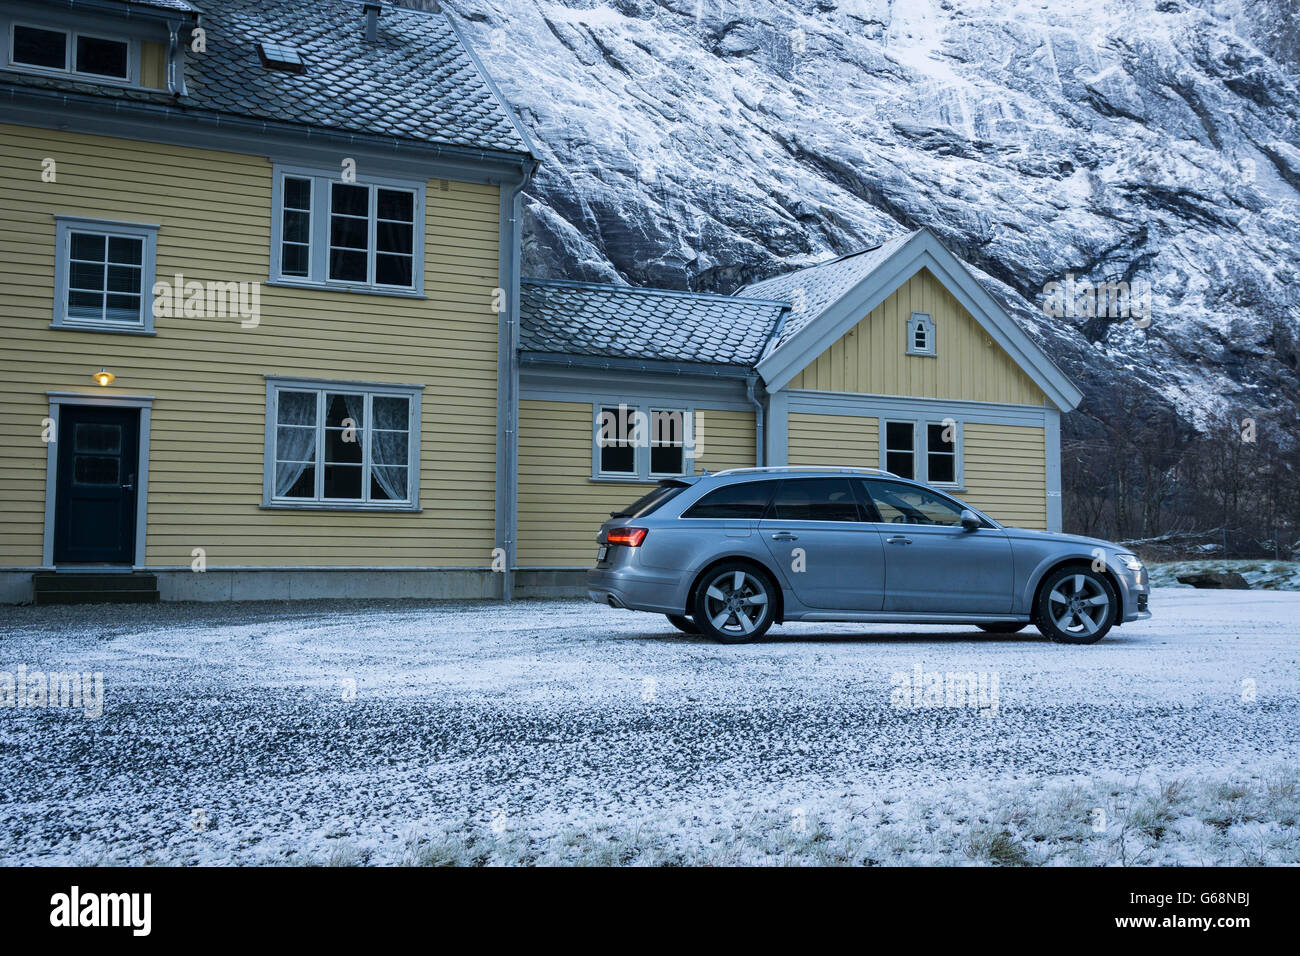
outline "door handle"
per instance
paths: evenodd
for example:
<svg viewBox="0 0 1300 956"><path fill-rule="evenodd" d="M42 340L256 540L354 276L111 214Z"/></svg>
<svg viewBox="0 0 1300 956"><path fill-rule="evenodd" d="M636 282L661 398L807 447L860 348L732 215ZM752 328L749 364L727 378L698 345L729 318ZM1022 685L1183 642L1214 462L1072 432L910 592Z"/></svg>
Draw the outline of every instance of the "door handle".
<svg viewBox="0 0 1300 956"><path fill-rule="evenodd" d="M771 536L773 540L788 541L797 540L798 536L790 532L782 531L772 534Z"/></svg>
<svg viewBox="0 0 1300 956"><path fill-rule="evenodd" d="M132 475L128 478L127 482L121 485L121 488L128 491L133 491L135 484L134 478L136 476Z"/></svg>
<svg viewBox="0 0 1300 956"><path fill-rule="evenodd" d="M912 543L912 539L908 537L900 535L897 535L886 539L886 543L893 544L909 545Z"/></svg>

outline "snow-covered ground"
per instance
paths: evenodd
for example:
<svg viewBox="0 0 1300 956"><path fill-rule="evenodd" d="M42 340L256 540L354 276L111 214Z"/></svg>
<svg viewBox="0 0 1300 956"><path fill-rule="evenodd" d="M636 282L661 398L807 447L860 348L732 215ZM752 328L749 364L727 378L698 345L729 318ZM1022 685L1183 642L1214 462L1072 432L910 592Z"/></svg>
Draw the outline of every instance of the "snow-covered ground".
<svg viewBox="0 0 1300 956"><path fill-rule="evenodd" d="M1300 862L1300 593L1166 590L1154 593L1152 620L1125 626L1094 647L1055 646L1032 631L1008 637L938 626L790 625L754 645L725 647L676 632L663 619L576 602L467 603L319 602L134 607L0 608L0 670L102 672L103 716L55 707L0 708L0 862L856 862ZM977 694L969 700L948 675L973 674ZM951 707L926 698L935 681L953 692Z"/></svg>

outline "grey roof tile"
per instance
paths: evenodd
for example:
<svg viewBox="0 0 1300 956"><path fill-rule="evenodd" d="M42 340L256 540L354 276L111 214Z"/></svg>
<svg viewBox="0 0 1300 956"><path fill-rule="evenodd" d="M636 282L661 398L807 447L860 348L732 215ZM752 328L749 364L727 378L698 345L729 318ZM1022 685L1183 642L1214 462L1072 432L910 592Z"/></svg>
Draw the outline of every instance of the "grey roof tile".
<svg viewBox="0 0 1300 956"><path fill-rule="evenodd" d="M170 104L189 109L484 150L529 154L532 150L509 110L446 15L385 6L374 43L365 41L363 6L350 0L201 0L202 21L207 37L207 54L186 54L187 95L176 99L164 93L124 89L105 84L7 72L0 83L49 88L111 98ZM257 45L265 39L298 48L307 66L300 75L263 68ZM122 0L124 8L139 3L183 10L194 8L183 0Z"/></svg>
<svg viewBox="0 0 1300 956"><path fill-rule="evenodd" d="M787 306L784 302L711 294L682 292L560 280L524 279L521 284L521 348L525 351L578 354L638 359L752 366L761 358L765 344Z"/></svg>
<svg viewBox="0 0 1300 956"><path fill-rule="evenodd" d="M907 233L892 238L878 245L751 284L739 290L734 294L752 297L781 299L792 303L791 311L767 350L768 355L779 348L882 264L916 233Z"/></svg>

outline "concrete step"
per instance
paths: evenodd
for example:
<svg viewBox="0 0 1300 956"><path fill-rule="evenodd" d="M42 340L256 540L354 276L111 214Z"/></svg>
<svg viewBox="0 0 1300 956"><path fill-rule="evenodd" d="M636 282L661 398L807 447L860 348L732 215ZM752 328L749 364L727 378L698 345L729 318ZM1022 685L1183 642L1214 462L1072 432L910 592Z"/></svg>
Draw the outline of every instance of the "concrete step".
<svg viewBox="0 0 1300 956"><path fill-rule="evenodd" d="M161 594L156 590L59 590L34 591L34 602L38 605L71 604L88 604L109 603L116 604L159 603Z"/></svg>
<svg viewBox="0 0 1300 956"><path fill-rule="evenodd" d="M75 591L120 591L157 590L157 576L146 572L114 573L81 573L37 572L32 575L33 588L38 591L70 590Z"/></svg>
<svg viewBox="0 0 1300 956"><path fill-rule="evenodd" d="M32 575L34 602L38 605L100 603L157 603L160 599L156 575L144 572L118 573L77 573L37 572Z"/></svg>

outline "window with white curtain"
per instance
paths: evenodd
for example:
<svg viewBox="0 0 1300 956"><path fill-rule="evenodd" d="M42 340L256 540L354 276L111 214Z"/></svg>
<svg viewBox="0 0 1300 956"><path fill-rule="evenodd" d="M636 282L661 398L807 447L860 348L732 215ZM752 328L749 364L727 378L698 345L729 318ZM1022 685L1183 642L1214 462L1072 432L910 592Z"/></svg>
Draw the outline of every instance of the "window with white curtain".
<svg viewBox="0 0 1300 956"><path fill-rule="evenodd" d="M267 468L264 499L266 506L383 509L412 509L418 503L419 389L412 386L377 386L286 380L268 382Z"/></svg>

